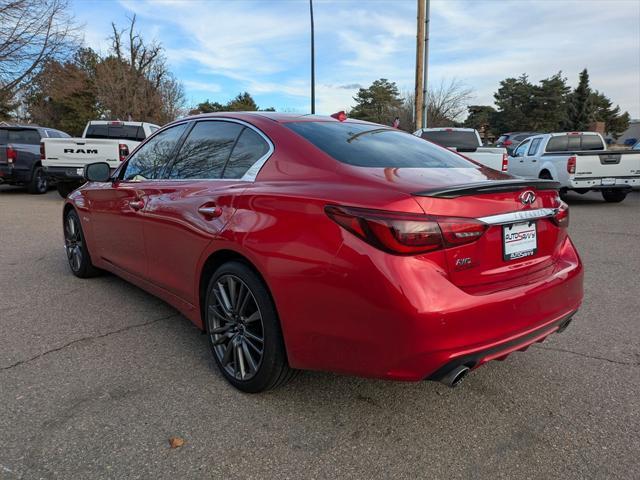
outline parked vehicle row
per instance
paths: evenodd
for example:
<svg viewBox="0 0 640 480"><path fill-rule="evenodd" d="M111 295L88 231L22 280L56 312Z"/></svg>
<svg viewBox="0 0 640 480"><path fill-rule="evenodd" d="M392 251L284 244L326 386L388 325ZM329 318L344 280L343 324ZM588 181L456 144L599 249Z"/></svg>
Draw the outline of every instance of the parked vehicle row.
<svg viewBox="0 0 640 480"><path fill-rule="evenodd" d="M83 175L84 166L92 162L101 161L107 162L112 170L116 169L135 147L157 130L159 126L144 122L103 121L95 120L87 123L81 138L43 138L42 161L47 177L55 181L59 193L63 198L84 182Z"/></svg>
<svg viewBox="0 0 640 480"><path fill-rule="evenodd" d="M520 143L509 160L508 173L519 177L549 179L559 182L563 193L571 190L582 194L594 190L600 191L606 202L622 202L632 188L640 186L640 152L636 150L624 150L608 151L601 135L594 132L565 132L535 135Z"/></svg>
<svg viewBox="0 0 640 480"><path fill-rule="evenodd" d="M393 128L365 122L304 115L238 112L191 117L171 123L150 136L112 173L110 163L100 162L84 166L87 183L69 195L62 210L66 253L71 271L80 278L108 270L166 300L207 333L213 356L224 377L241 391L256 392L282 385L300 368L400 380L436 380L455 387L472 368L509 355L566 328L582 301L583 264L568 236L568 206L558 198L558 182L538 179L518 179L466 159L452 151Z"/></svg>
<svg viewBox="0 0 640 480"><path fill-rule="evenodd" d="M41 141L49 139L63 139L70 136L66 133L58 130L29 125L19 126L0 126L0 184L19 185L25 185L30 194L41 194L46 192L48 188L48 181L41 160Z"/></svg>

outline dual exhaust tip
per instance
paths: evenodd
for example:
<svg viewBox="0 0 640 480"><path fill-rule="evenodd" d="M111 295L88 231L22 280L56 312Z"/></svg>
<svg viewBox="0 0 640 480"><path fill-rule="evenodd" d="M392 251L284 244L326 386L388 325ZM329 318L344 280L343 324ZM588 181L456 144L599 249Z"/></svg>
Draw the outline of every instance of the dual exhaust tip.
<svg viewBox="0 0 640 480"><path fill-rule="evenodd" d="M460 365L455 367L441 378L439 381L444 384L451 388L454 388L461 384L465 377L470 373L470 368L464 365Z"/></svg>

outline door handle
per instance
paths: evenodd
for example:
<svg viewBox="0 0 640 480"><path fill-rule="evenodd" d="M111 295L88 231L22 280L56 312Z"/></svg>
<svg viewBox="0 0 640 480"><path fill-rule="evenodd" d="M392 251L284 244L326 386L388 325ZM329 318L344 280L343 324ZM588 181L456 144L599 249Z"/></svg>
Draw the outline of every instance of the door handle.
<svg viewBox="0 0 640 480"><path fill-rule="evenodd" d="M144 201L139 199L137 200L133 200L129 201L129 205L132 209L137 211L142 209L144 206Z"/></svg>
<svg viewBox="0 0 640 480"><path fill-rule="evenodd" d="M198 208L198 212L203 216L208 219L220 217L223 212L221 208L216 206L210 205L204 205Z"/></svg>

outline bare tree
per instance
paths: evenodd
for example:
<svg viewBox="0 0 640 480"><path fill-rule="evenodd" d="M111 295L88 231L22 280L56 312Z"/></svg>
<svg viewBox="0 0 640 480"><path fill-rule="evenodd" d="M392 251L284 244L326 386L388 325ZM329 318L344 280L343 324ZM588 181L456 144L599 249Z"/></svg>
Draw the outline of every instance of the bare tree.
<svg viewBox="0 0 640 480"><path fill-rule="evenodd" d="M461 120L461 116L466 112L468 103L472 98L473 90L465 86L464 83L456 79L452 79L448 81L444 80L434 87L429 88L427 96L427 125L430 127L450 126Z"/></svg>
<svg viewBox="0 0 640 480"><path fill-rule="evenodd" d="M130 20L128 28L120 30L112 23L113 34L110 38L112 43L110 55L98 65L96 73L96 86L100 103L112 118L143 120L164 123L175 118L184 106L184 93L181 85L168 70L162 46L156 42L146 43L136 29L136 16Z"/></svg>
<svg viewBox="0 0 640 480"><path fill-rule="evenodd" d="M15 94L34 78L50 60L64 57L73 51L78 39L72 16L68 12L68 0L0 0L0 103L15 102Z"/></svg>

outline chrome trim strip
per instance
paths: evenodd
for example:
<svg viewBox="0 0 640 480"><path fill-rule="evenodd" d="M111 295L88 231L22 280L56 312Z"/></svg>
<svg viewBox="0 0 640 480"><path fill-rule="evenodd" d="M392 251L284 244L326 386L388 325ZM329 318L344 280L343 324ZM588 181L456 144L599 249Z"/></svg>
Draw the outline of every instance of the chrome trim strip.
<svg viewBox="0 0 640 480"><path fill-rule="evenodd" d="M528 220L532 220L551 217L557 214L559 208L540 208L542 209L530 210L525 210L494 215L478 218L478 220L491 225L498 225L509 224Z"/></svg>

